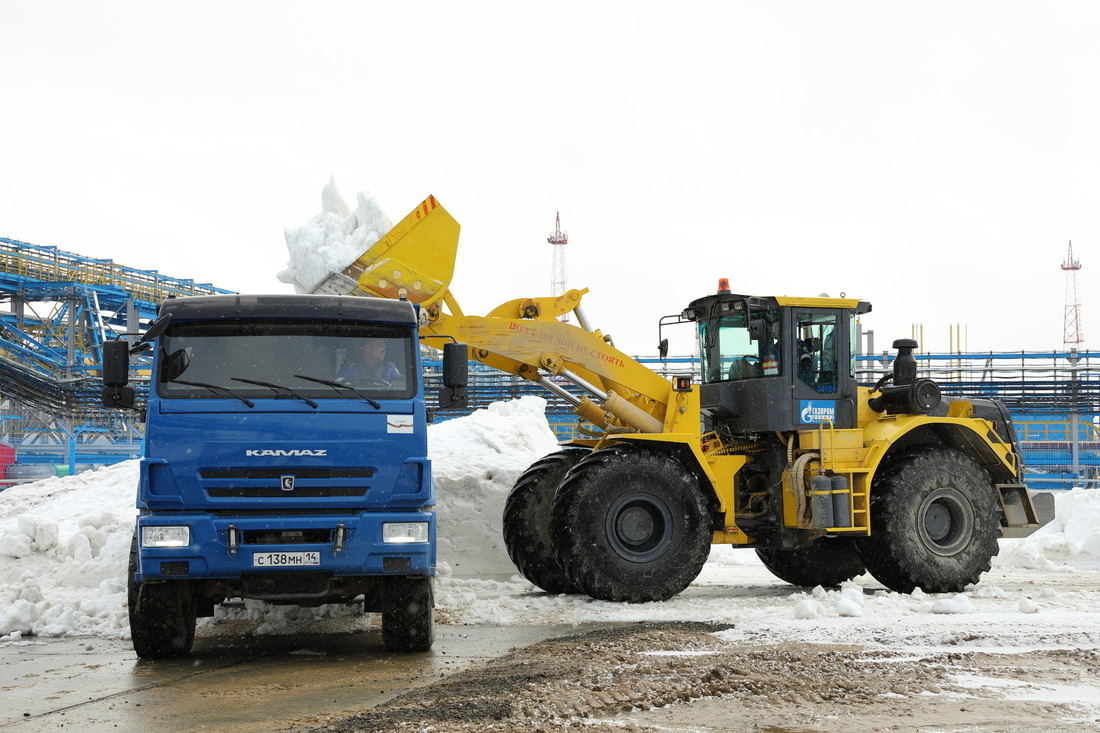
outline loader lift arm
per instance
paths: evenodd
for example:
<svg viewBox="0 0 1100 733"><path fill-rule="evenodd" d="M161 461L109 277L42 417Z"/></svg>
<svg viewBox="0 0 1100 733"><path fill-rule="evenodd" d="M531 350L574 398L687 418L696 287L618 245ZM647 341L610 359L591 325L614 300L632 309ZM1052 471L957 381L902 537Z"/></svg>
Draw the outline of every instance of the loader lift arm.
<svg viewBox="0 0 1100 733"><path fill-rule="evenodd" d="M668 431L669 405L673 395L671 382L614 347L609 337L589 326L580 304L587 290L571 290L558 297L518 298L503 303L483 316L465 315L449 288L457 250L459 223L432 197L427 198L380 240L345 269L326 278L314 291L408 300L421 306L421 332L427 344L440 347L442 341L452 339L469 344L474 358L491 367L537 383L568 402L580 417L607 433L634 432L657 433ZM572 313L581 327L559 321L559 317ZM697 432L698 428L685 423L687 432Z"/></svg>

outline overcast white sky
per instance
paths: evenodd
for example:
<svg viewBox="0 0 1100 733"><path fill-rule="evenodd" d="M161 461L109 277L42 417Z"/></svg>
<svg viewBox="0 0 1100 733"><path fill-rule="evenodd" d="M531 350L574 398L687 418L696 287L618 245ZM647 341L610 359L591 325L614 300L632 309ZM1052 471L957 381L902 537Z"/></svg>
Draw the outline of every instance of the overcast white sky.
<svg viewBox="0 0 1100 733"><path fill-rule="evenodd" d="M970 350L1061 349L1066 279L1060 268L1070 238L1084 266L1079 275L1086 347L1100 337L1100 141L1100 2L1056 2L559 2L66 2L0 0L0 235L242 291L290 292L274 275L287 265L283 231L319 213L321 189L332 175L347 199L370 189L395 222L431 193L464 225L453 291L467 312L481 312L514 297L550 294L551 246L545 242L559 210L567 232L569 285L591 288L586 315L628 353L655 353L658 318L713 290L722 275L741 293L803 295L847 293L875 304L865 323L880 350L921 322L929 349L947 349L949 324L962 323Z"/></svg>

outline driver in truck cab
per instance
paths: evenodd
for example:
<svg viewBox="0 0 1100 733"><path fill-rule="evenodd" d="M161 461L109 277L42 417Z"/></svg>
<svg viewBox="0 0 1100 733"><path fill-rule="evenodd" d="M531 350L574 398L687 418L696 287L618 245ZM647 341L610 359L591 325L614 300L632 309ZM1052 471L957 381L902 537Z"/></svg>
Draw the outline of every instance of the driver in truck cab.
<svg viewBox="0 0 1100 733"><path fill-rule="evenodd" d="M401 378L400 372L393 363L385 359L386 345L385 339L377 338L364 340L361 351L358 357L351 356L342 363L336 378L343 381L366 378L371 378L384 381L388 383L393 383Z"/></svg>

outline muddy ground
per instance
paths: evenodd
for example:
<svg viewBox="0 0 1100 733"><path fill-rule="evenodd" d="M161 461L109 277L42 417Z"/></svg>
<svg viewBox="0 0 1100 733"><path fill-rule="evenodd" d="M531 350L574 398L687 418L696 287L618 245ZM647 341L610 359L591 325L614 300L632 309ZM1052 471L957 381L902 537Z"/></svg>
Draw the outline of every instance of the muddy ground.
<svg viewBox="0 0 1100 733"><path fill-rule="evenodd" d="M1096 702L1074 699L1074 686L1082 678L1100 675L1100 653L1093 649L1001 654L960 650L925 654L873 651L854 644L850 646L802 644L749 645L727 642L714 634L729 626L690 622L636 624L542 641L350 717L339 715L295 721L294 730L306 728L325 733L403 730L434 732L666 731L797 732L824 731L1009 731L1027 733L1100 729ZM1066 699L1057 702L1057 690L1064 690Z"/></svg>

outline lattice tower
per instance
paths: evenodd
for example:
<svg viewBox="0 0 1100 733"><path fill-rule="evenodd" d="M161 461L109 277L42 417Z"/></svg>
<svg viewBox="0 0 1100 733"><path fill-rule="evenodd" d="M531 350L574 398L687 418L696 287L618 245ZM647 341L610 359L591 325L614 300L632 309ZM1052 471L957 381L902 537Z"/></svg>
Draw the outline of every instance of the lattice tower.
<svg viewBox="0 0 1100 733"><path fill-rule="evenodd" d="M1077 273L1081 268L1081 262L1073 256L1072 241L1069 241L1067 256L1060 268L1066 272L1066 283L1064 321L1064 344L1072 348L1084 342L1077 283Z"/></svg>
<svg viewBox="0 0 1100 733"><path fill-rule="evenodd" d="M565 251L565 247L568 243L568 234L561 231L560 220L560 212L556 212L555 230L548 236L547 241L553 246L552 267L552 277L551 288L553 297L557 297L565 294L567 287L567 281ZM566 315L559 318L563 322L568 322L570 318Z"/></svg>

